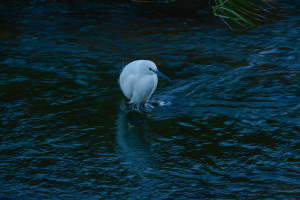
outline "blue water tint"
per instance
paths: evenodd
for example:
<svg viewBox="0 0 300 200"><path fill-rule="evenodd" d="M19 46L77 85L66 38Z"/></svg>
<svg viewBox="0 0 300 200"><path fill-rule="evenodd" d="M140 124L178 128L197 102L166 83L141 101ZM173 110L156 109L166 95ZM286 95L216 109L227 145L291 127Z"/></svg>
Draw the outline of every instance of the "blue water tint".
<svg viewBox="0 0 300 200"><path fill-rule="evenodd" d="M299 19L300 5L298 1L279 1L280 5L287 9L277 10L272 22L261 22L260 27L249 30L231 30L212 14L210 8L198 13L175 15L169 10L162 12L159 7L142 11L140 5L125 1L46 1L4 1L0 3L1 16L0 47L0 199L158 199L297 199L300 192L299 171L300 91L298 78L300 74L299 55ZM117 80L124 64L138 59L149 59L155 62L162 73L172 79L172 84L160 78L157 90L149 101L154 108L150 113L134 112L131 121L128 115L128 101L121 92Z"/></svg>

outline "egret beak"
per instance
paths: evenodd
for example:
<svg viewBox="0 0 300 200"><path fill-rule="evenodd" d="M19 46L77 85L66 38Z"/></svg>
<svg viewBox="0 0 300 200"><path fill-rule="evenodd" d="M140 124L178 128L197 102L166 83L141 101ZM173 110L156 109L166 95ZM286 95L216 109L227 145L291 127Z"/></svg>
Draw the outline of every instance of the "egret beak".
<svg viewBox="0 0 300 200"><path fill-rule="evenodd" d="M159 71L157 70L156 70L154 71L153 72L160 76L164 78L170 82L172 81L166 76Z"/></svg>

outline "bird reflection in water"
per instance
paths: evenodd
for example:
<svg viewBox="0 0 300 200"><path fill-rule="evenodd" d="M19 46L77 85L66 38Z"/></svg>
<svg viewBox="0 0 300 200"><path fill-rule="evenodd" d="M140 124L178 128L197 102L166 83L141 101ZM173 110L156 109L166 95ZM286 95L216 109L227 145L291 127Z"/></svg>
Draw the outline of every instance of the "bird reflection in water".
<svg viewBox="0 0 300 200"><path fill-rule="evenodd" d="M116 123L117 132L116 133L116 139L119 146L118 150L121 156L124 161L123 163L127 169L135 173L137 173L143 176L154 173L156 164L155 161L155 155L153 155L153 148L155 148L155 138L157 138L156 134L150 131L147 124L147 120L144 119L149 117L145 115L141 115L142 118L138 119L136 117L134 121L127 118L126 104L124 100L120 102L120 109Z"/></svg>

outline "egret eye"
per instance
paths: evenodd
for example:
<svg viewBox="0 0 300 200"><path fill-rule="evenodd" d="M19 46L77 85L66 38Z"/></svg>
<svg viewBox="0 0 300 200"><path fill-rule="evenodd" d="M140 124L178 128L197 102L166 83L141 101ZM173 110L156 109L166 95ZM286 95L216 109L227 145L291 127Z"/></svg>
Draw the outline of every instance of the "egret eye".
<svg viewBox="0 0 300 200"><path fill-rule="evenodd" d="M148 69L152 71L152 69L150 68Z"/></svg>

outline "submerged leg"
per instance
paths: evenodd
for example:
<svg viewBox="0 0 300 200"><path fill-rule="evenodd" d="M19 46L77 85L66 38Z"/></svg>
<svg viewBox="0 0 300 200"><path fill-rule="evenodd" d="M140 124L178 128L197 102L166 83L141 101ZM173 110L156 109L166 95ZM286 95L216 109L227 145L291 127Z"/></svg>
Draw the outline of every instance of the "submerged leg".
<svg viewBox="0 0 300 200"><path fill-rule="evenodd" d="M132 117L132 112L134 105L133 103L130 107L129 114L131 120Z"/></svg>
<svg viewBox="0 0 300 200"><path fill-rule="evenodd" d="M143 104L143 109L147 112L151 112L151 111L154 107L149 103L147 102L149 101L147 101L143 102L142 106Z"/></svg>

